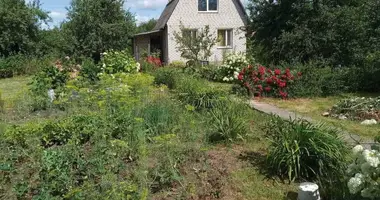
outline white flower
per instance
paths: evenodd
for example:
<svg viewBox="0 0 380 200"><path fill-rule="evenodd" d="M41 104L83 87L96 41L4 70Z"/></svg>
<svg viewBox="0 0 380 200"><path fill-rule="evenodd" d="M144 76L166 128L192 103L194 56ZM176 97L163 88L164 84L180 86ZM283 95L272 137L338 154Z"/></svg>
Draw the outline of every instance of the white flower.
<svg viewBox="0 0 380 200"><path fill-rule="evenodd" d="M225 77L224 76L223 81L224 81L228 82L229 80L229 78Z"/></svg>
<svg viewBox="0 0 380 200"><path fill-rule="evenodd" d="M360 167L362 168L360 168L363 173L366 174L370 174L372 170L372 165L371 167L370 163L366 162L367 163L363 163Z"/></svg>
<svg viewBox="0 0 380 200"><path fill-rule="evenodd" d="M232 81L235 79L232 77L231 76L229 80Z"/></svg>
<svg viewBox="0 0 380 200"><path fill-rule="evenodd" d="M363 153L364 158L366 161L367 162L373 167L375 167L375 168L379 166L380 162L380 160L378 156L376 151L374 150L364 150Z"/></svg>
<svg viewBox="0 0 380 200"><path fill-rule="evenodd" d="M140 71L141 67L140 63L136 63L136 68L138 73Z"/></svg>
<svg viewBox="0 0 380 200"><path fill-rule="evenodd" d="M362 188L363 181L362 181L364 177L362 174L359 173L354 176L356 177L353 177L350 179L348 183L348 187L350 191L350 193L355 194L361 190Z"/></svg>
<svg viewBox="0 0 380 200"><path fill-rule="evenodd" d="M364 148L362 147L364 146L359 145L355 146L352 150L355 156L356 155L357 155L363 152Z"/></svg>

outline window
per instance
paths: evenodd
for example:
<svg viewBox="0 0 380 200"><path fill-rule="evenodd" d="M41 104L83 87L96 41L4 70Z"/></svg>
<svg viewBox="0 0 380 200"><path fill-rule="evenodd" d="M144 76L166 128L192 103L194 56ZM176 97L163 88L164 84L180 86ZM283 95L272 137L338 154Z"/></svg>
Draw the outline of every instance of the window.
<svg viewBox="0 0 380 200"><path fill-rule="evenodd" d="M232 40L233 42L232 37L233 37L232 33L233 33L232 29L227 29L229 30L218 30L218 46L221 47L232 47Z"/></svg>
<svg viewBox="0 0 380 200"><path fill-rule="evenodd" d="M198 0L198 11L206 11L204 12L211 11L217 11L218 9L218 0Z"/></svg>

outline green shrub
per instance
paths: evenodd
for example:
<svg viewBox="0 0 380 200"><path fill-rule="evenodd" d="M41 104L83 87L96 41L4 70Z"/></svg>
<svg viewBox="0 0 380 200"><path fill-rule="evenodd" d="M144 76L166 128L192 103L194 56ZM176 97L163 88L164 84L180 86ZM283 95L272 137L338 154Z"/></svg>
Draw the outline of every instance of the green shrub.
<svg viewBox="0 0 380 200"><path fill-rule="evenodd" d="M212 108L217 100L221 97L226 95L225 91L217 87L210 86L208 82L204 80L192 77L183 77L178 81L178 85L176 89L177 94L179 98L184 104L188 104L193 106L198 110L206 108Z"/></svg>
<svg viewBox="0 0 380 200"><path fill-rule="evenodd" d="M153 74L153 75L155 78L155 83L156 85L160 85L163 84L168 86L168 88L172 89L176 88L176 82L179 77L177 76L180 76L178 72L175 68L165 67L164 67L157 69Z"/></svg>
<svg viewBox="0 0 380 200"><path fill-rule="evenodd" d="M111 51L113 50L106 52L103 54L102 61L102 69L105 73L110 74L118 73L119 72L132 73L136 73L140 71L140 64L136 63L135 59L132 56L127 50L121 51Z"/></svg>
<svg viewBox="0 0 380 200"><path fill-rule="evenodd" d="M346 82L347 74L347 69L343 68L339 68L323 67L315 63L308 63L310 64L299 65L295 65L291 68L300 72L301 72L302 76L289 87L289 94L292 94L293 97L307 97L324 96L341 94L341 93L349 91L349 86Z"/></svg>
<svg viewBox="0 0 380 200"><path fill-rule="evenodd" d="M315 125L305 121L297 120L285 121L276 116L267 124L266 131L271 143L269 147L267 161L271 172L281 177L287 177L290 181L299 180L317 181L321 187L322 193L330 197L338 195L343 195L342 191L344 190L345 186L343 178L346 165L346 161L348 153L348 148L345 144L339 137L337 131L327 128L322 125ZM340 193L332 194L331 191L338 189L337 185L344 187Z"/></svg>
<svg viewBox="0 0 380 200"><path fill-rule="evenodd" d="M247 119L244 118L245 114L244 115L245 111L251 109L247 105L236 102L232 102L231 100L218 100L213 108L209 110L211 133L209 137L211 142L226 141L232 142L239 139L242 140L248 131L247 123Z"/></svg>
<svg viewBox="0 0 380 200"><path fill-rule="evenodd" d="M181 61L174 61L170 63L169 66L169 67L182 69L186 67L186 66L185 62Z"/></svg>
<svg viewBox="0 0 380 200"><path fill-rule="evenodd" d="M93 60L89 59L85 59L82 63L81 69L80 71L80 75L84 77L93 82L99 81L98 74L102 72L101 67L93 62Z"/></svg>
<svg viewBox="0 0 380 200"><path fill-rule="evenodd" d="M19 54L11 56L4 58L0 58L0 78L9 78L14 76L15 75L28 75L33 74L48 66L52 63L53 59L51 56L39 57L35 57Z"/></svg>

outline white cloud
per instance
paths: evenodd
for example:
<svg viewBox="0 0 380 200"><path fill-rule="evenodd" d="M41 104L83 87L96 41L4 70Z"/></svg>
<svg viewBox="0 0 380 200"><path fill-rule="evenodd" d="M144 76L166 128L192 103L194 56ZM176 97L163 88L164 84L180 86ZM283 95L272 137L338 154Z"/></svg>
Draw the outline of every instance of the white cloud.
<svg viewBox="0 0 380 200"><path fill-rule="evenodd" d="M49 15L54 19L54 18L58 19L56 18L61 19L62 19L66 17L66 12L58 11L51 11Z"/></svg>
<svg viewBox="0 0 380 200"><path fill-rule="evenodd" d="M164 7L168 2L168 0L129 0L131 1L127 1L126 5L127 7L140 9L155 10Z"/></svg>

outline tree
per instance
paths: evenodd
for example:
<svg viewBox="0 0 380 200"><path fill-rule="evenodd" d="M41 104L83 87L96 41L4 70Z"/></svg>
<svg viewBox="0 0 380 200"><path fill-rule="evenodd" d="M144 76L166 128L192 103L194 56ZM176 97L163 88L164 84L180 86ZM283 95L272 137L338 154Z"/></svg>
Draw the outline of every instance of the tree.
<svg viewBox="0 0 380 200"><path fill-rule="evenodd" d="M370 12L366 5L376 2L377 0L281 0L273 1L259 0L250 0L249 11L250 15L249 30L254 33L251 39L250 48L258 59L263 62L277 64L284 61L289 62L308 62L314 60L319 60L335 66L343 66L358 65L362 64L367 54L370 50L371 43L368 39L369 30L374 29L369 26L374 20L367 17Z"/></svg>
<svg viewBox="0 0 380 200"><path fill-rule="evenodd" d="M68 42L72 43L71 53L78 56L85 56L92 57L95 61L99 61L101 53L111 49L118 50L126 49L131 44L129 39L135 32L135 19L129 10L125 11L123 7L124 3L124 0L72 0L71 5L68 9L68 21L62 25L63 30L65 33Z"/></svg>
<svg viewBox="0 0 380 200"><path fill-rule="evenodd" d="M208 60L211 55L212 55L211 51L212 47L216 45L217 39L210 32L209 26L206 26L200 30L195 30L187 28L181 23L180 28L180 32L174 32L174 37L177 44L177 50L181 53L181 57L197 63L201 60Z"/></svg>
<svg viewBox="0 0 380 200"><path fill-rule="evenodd" d="M150 20L146 22L142 22L137 28L137 33L140 33L152 31L155 26L157 22L157 20L153 18L151 19Z"/></svg>
<svg viewBox="0 0 380 200"><path fill-rule="evenodd" d="M28 4L23 0L0 0L0 56L8 56L12 54L23 53L33 53L35 44L38 42L38 35L40 30L41 30L40 26L42 22L48 20L48 13L41 10L39 1L35 0Z"/></svg>

